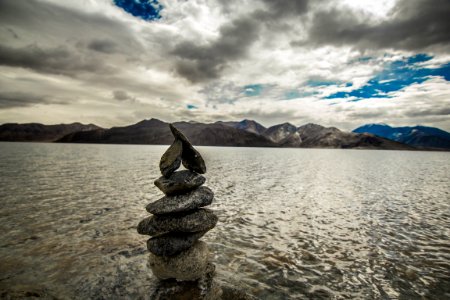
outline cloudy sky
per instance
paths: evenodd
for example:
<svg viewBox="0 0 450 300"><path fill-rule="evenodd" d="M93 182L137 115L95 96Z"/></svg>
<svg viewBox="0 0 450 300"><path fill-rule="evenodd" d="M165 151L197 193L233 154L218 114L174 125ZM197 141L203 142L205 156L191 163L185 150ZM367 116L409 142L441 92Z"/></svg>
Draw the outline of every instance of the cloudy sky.
<svg viewBox="0 0 450 300"><path fill-rule="evenodd" d="M25 0L0 0L0 123L15 122L67 123L77 121L108 127L126 125L154 117L167 121L192 120L206 122L229 120L254 119L266 126L288 121L298 126L310 122L351 130L363 124L384 122L393 125L430 125L450 131L450 0L159 0Z"/></svg>

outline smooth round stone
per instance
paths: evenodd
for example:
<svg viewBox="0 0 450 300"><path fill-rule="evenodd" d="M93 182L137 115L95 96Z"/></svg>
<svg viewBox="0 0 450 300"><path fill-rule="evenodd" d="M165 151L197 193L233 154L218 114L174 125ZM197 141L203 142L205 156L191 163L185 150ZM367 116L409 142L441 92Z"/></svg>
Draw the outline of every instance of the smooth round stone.
<svg viewBox="0 0 450 300"><path fill-rule="evenodd" d="M158 235L169 232L189 232L208 231L213 228L214 228L218 221L218 218L211 209L200 209L191 212L183 213L160 215L156 215L146 218L139 223L137 228L138 234L151 235Z"/></svg>
<svg viewBox="0 0 450 300"><path fill-rule="evenodd" d="M185 193L190 191L202 185L207 180L203 176L191 171L187 170L175 172L168 177L160 176L154 183L164 194L169 195L176 195Z"/></svg>
<svg viewBox="0 0 450 300"><path fill-rule="evenodd" d="M199 241L185 251L183 251L177 255L169 257L163 257L151 254L149 257L149 265L154 275L161 280L173 278L182 281L191 281L199 279L207 273L208 269L209 255L209 251L206 243Z"/></svg>
<svg viewBox="0 0 450 300"><path fill-rule="evenodd" d="M166 151L161 158L159 167L162 174L166 177L170 176L173 172L179 168L181 164L182 147L182 143L180 139L176 139L172 144Z"/></svg>
<svg viewBox="0 0 450 300"><path fill-rule="evenodd" d="M207 267L206 274L199 279L194 281L180 281L173 279L160 280L155 278L150 283L150 299L155 300L216 300L221 299L222 292L221 287L214 279L214 265L209 263Z"/></svg>
<svg viewBox="0 0 450 300"><path fill-rule="evenodd" d="M170 124L171 131L175 138L181 140L183 144L182 162L184 166L188 169L196 172L202 174L206 173L206 166L204 161L202 157L199 152L195 149L189 141L177 128Z"/></svg>
<svg viewBox="0 0 450 300"><path fill-rule="evenodd" d="M183 233L173 232L150 238L147 242L147 247L150 252L158 256L173 256L191 247L199 239L207 232L202 230L202 232L190 233Z"/></svg>
<svg viewBox="0 0 450 300"><path fill-rule="evenodd" d="M165 196L158 200L147 205L146 210L150 213L157 215L190 211L202 207L206 206L211 204L214 197L214 193L207 187L200 187L195 190L185 194L173 196Z"/></svg>

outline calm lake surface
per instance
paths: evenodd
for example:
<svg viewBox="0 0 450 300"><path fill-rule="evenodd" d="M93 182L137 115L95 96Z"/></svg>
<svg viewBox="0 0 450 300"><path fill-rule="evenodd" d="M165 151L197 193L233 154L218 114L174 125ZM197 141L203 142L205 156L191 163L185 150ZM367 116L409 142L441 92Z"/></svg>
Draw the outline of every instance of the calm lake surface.
<svg viewBox="0 0 450 300"><path fill-rule="evenodd" d="M198 147L208 166L207 184L215 193L213 208L219 217L219 224L202 239L209 244L217 270L216 278L221 284L238 285L260 299L443 299L450 298L450 153L347 150L242 148ZM147 264L146 236L137 235L136 228L139 221L148 215L144 205L161 197L162 193L152 183L159 175L158 162L167 146L0 143L0 296L28 293L61 299L139 299L147 297L152 286L152 276Z"/></svg>

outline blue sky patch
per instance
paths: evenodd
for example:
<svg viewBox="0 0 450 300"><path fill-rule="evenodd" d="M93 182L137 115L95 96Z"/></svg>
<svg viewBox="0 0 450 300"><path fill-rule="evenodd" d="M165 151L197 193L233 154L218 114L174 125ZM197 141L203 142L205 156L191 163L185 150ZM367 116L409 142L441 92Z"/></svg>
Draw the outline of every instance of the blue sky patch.
<svg viewBox="0 0 450 300"><path fill-rule="evenodd" d="M284 94L284 100L289 100L293 99L300 98L300 93L296 90L292 90L290 91L286 91Z"/></svg>
<svg viewBox="0 0 450 300"><path fill-rule="evenodd" d="M186 107L188 110L198 109L198 107L192 104L187 104Z"/></svg>
<svg viewBox="0 0 450 300"><path fill-rule="evenodd" d="M160 12L164 7L156 0L114 0L115 5L123 9L127 12L134 16L142 19L147 21L161 19Z"/></svg>
<svg viewBox="0 0 450 300"><path fill-rule="evenodd" d="M246 96L250 97L255 96L259 96L262 92L264 88L265 87L261 84L253 84L251 85L247 85L243 87L243 94Z"/></svg>
<svg viewBox="0 0 450 300"><path fill-rule="evenodd" d="M427 80L431 76L441 76L445 78L445 80L450 81L450 63L444 65L438 68L433 69L420 67L416 64L431 60L433 57L426 54L419 54L402 60L395 61L390 64L380 73L369 80L367 84L358 89L348 92L338 92L330 95L325 98L326 99L357 97L356 101L367 98L384 98L389 97L388 93L397 91L412 84L418 83L422 83Z"/></svg>

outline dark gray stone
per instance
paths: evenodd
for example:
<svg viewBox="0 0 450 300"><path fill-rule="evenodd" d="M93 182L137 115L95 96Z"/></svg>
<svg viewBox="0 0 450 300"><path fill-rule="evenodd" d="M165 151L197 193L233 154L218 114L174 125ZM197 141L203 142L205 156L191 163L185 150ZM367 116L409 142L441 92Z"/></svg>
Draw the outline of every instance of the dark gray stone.
<svg viewBox="0 0 450 300"><path fill-rule="evenodd" d="M173 172L179 168L181 164L182 147L182 143L180 139L176 139L172 144L166 151L162 156L160 161L160 165L159 165L161 173L166 177L170 176Z"/></svg>
<svg viewBox="0 0 450 300"><path fill-rule="evenodd" d="M203 176L191 171L187 170L175 172L168 177L162 176L153 182L159 189L167 195L171 195L182 194L190 191L202 185L207 180Z"/></svg>
<svg viewBox="0 0 450 300"><path fill-rule="evenodd" d="M215 227L218 221L218 218L211 209L200 209L192 212L151 216L141 221L138 225L137 230L139 234L149 235L153 236L169 232L189 232L208 231Z"/></svg>
<svg viewBox="0 0 450 300"><path fill-rule="evenodd" d="M194 171L198 173L202 174L206 173L206 166L204 161L202 157L199 152L195 149L189 141L177 128L170 124L171 131L175 138L181 140L183 144L182 159L183 166L190 170Z"/></svg>
<svg viewBox="0 0 450 300"><path fill-rule="evenodd" d="M173 213L184 212L194 210L198 208L206 206L211 204L214 197L214 193L207 187L202 186L195 190L185 194L173 196L165 196L158 200L147 205L146 210L150 213L157 215L169 214Z"/></svg>
<svg viewBox="0 0 450 300"><path fill-rule="evenodd" d="M158 236L151 238L147 242L147 247L150 252L157 256L172 256L177 254L189 248L199 239L207 232L205 231L201 232L191 233L169 233Z"/></svg>
<svg viewBox="0 0 450 300"><path fill-rule="evenodd" d="M172 278L181 281L191 281L199 279L206 274L208 270L209 252L207 244L201 241L196 241L192 247L173 256L168 257L162 256L157 256L151 253L149 257L149 266L156 277L163 280Z"/></svg>
<svg viewBox="0 0 450 300"><path fill-rule="evenodd" d="M214 280L215 268L213 264L209 263L207 269L206 274L202 276L199 280L191 281L179 281L175 279L160 280L155 279L149 284L150 288L150 300L216 300L223 299L221 296L222 292L219 284Z"/></svg>

